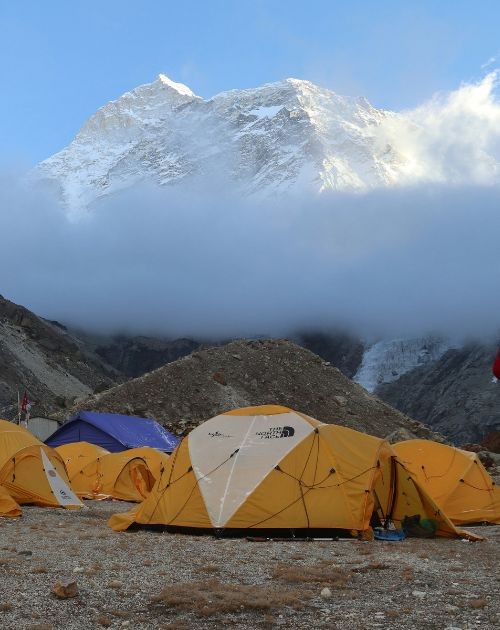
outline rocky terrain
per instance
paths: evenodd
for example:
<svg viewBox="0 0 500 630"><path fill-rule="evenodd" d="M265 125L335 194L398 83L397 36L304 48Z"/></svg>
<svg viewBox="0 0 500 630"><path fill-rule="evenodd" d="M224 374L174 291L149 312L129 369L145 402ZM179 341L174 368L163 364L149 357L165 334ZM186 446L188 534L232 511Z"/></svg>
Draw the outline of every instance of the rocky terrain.
<svg viewBox="0 0 500 630"><path fill-rule="evenodd" d="M79 630L83 628L114 628L190 630L229 627L241 629L310 628L369 630L379 627L390 630L499 628L500 622L500 584L498 576L500 526L472 528L487 540L475 544L457 539L408 539L402 542L362 542L357 540L260 542L166 533L151 528L121 533L112 532L105 523L111 514L129 509L130 504L106 501L86 503L91 507L78 512L25 506L20 520L0 519L0 627L5 630ZM68 587L64 592L75 596L61 600L52 591L57 582Z"/></svg>
<svg viewBox="0 0 500 630"><path fill-rule="evenodd" d="M230 339L223 341L204 341L186 338L182 339L172 339L140 335L116 335L112 336L94 335L79 330L74 332L90 348L121 373L129 377L137 377L189 354L198 348L224 344L234 340ZM340 332L327 332L309 331L300 332L290 336L290 340L320 356L337 368L348 378L353 378L361 366L365 347L361 340L351 335Z"/></svg>
<svg viewBox="0 0 500 630"><path fill-rule="evenodd" d="M32 415L45 415L67 407L77 398L87 396L96 389L110 387L119 377L118 373L98 356L90 351L80 340L69 333L61 324L44 320L23 307L15 304L0 296L0 417L11 419L17 414L17 391L21 397L26 390L33 404Z"/></svg>
<svg viewBox="0 0 500 630"><path fill-rule="evenodd" d="M265 340L261 341L240 341L221 346L202 349L152 372L92 396L77 405L81 408L153 417L176 434L182 434L206 419L233 408L261 404L280 404L308 414L324 422L341 424L379 436L384 437L398 429L408 434L426 438L434 436L426 427L402 414L345 377L338 369L311 352L287 340Z"/></svg>
<svg viewBox="0 0 500 630"><path fill-rule="evenodd" d="M495 430L500 430L500 384L492 381L491 367L496 347L471 344L461 348L448 350L440 359L408 372L395 381L377 386L376 393L387 402L412 417L426 423L434 430L443 433L456 444L462 444L466 442L481 442L486 435Z"/></svg>

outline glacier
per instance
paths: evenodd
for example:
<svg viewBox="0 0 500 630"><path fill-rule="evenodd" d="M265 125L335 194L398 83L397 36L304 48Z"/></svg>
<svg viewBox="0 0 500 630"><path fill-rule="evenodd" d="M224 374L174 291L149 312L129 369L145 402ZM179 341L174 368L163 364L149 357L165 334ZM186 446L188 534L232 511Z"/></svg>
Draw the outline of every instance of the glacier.
<svg viewBox="0 0 500 630"><path fill-rule="evenodd" d="M374 343L368 345L363 355L362 364L352 379L370 392L376 391L377 386L394 381L411 370L438 360L448 350L458 346L452 340L434 336L425 336L411 339L406 338L388 339L379 340Z"/></svg>

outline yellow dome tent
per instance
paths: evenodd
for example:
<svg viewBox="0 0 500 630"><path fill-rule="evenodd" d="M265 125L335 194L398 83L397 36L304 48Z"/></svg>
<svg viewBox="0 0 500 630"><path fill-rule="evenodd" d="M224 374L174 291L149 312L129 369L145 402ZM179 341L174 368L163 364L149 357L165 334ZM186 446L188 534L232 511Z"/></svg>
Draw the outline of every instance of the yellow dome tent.
<svg viewBox="0 0 500 630"><path fill-rule="evenodd" d="M67 471L68 477L70 480L88 464L100 457L110 452L100 446L83 441L64 444L55 448L63 460Z"/></svg>
<svg viewBox="0 0 500 630"><path fill-rule="evenodd" d="M382 516L398 510L398 519L417 514L437 519L439 535L458 535L453 525L426 496L424 501L416 483L409 484L408 505L395 501L393 477L409 475L402 467L399 474L393 462L395 455L387 441L340 426L323 424L305 415L284 407L268 405L235 410L215 417L194 429L179 445L171 456L161 477L146 500L131 511L111 517L109 524L115 531L123 530L135 523L218 530L310 530L337 529L361 532L369 530L373 511L377 508Z"/></svg>
<svg viewBox="0 0 500 630"><path fill-rule="evenodd" d="M106 454L95 459L74 474L71 480L72 486L79 497L89 499L117 499L135 502L140 502L148 495L156 481L145 459L134 454L132 449L116 453Z"/></svg>
<svg viewBox="0 0 500 630"><path fill-rule="evenodd" d="M414 439L394 444L394 449L401 461L418 481L420 485L446 513L449 518L456 524L487 522L500 524L500 489L495 485L476 454L453 447L427 440Z"/></svg>
<svg viewBox="0 0 500 630"><path fill-rule="evenodd" d="M70 485L63 462L59 454L42 443L26 429L6 420L0 420L0 484L15 501L20 504L33 504L49 507L60 507L73 508L82 507L81 503L72 491Z"/></svg>

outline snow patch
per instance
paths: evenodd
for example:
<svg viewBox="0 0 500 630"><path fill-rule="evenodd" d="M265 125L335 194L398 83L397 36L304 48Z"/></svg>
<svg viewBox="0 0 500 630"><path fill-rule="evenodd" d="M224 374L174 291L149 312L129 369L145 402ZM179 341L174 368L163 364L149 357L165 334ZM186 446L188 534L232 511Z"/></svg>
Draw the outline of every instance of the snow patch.
<svg viewBox="0 0 500 630"><path fill-rule="evenodd" d="M189 87L181 83L173 81L163 74L159 74L158 78L161 83L175 90L180 94L187 96L194 97L196 96Z"/></svg>
<svg viewBox="0 0 500 630"><path fill-rule="evenodd" d="M283 107L279 105L277 106L262 106L251 110L247 114L256 116L260 119L265 118L273 118Z"/></svg>

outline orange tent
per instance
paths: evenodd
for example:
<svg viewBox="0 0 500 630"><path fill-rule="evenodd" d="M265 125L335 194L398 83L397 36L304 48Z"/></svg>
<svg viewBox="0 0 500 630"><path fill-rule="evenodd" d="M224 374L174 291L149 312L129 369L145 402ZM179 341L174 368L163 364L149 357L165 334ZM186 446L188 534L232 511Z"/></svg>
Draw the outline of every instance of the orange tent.
<svg viewBox="0 0 500 630"><path fill-rule="evenodd" d="M483 522L500 523L500 489L495 485L476 454L453 447L427 440L414 439L394 444L394 449L399 459L412 474L426 492L444 511L454 523L461 524Z"/></svg>
<svg viewBox="0 0 500 630"><path fill-rule="evenodd" d="M100 457L109 453L107 450L97 445L82 441L62 445L55 448L63 460L70 480L89 463Z"/></svg>
<svg viewBox="0 0 500 630"><path fill-rule="evenodd" d="M128 449L121 452L107 454L96 458L74 474L71 480L74 490L80 498L103 500L111 498L135 502L140 502L147 496L155 483L155 479L145 459L138 457Z"/></svg>
<svg viewBox="0 0 500 630"><path fill-rule="evenodd" d="M0 420L0 484L18 504L33 504L50 507L64 507L71 508L82 507L81 503L72 491L62 459L56 451L46 446L27 430L11 422Z"/></svg>
<svg viewBox="0 0 500 630"><path fill-rule="evenodd" d="M170 456L167 454L154 448L148 447L139 447L127 450L128 455L143 459L146 463L156 482L158 480L166 467Z"/></svg>
<svg viewBox="0 0 500 630"><path fill-rule="evenodd" d="M340 426L324 424L310 417L285 407L266 405L235 410L215 417L194 429L179 445L169 459L162 476L144 502L127 513L112 516L108 524L115 530L122 530L134 523L217 530L306 530L341 529L360 533L369 530L373 513L377 509L399 523L407 516L419 514L436 520L439 535L450 536L461 535L415 481L404 483L404 478L409 476L402 466L399 474L393 464L394 452L387 441ZM407 492L404 497L396 492L396 501L394 489L398 487Z"/></svg>
<svg viewBox="0 0 500 630"><path fill-rule="evenodd" d="M7 517L15 517L20 516L22 512L20 507L7 491L7 490L0 485L0 516Z"/></svg>

